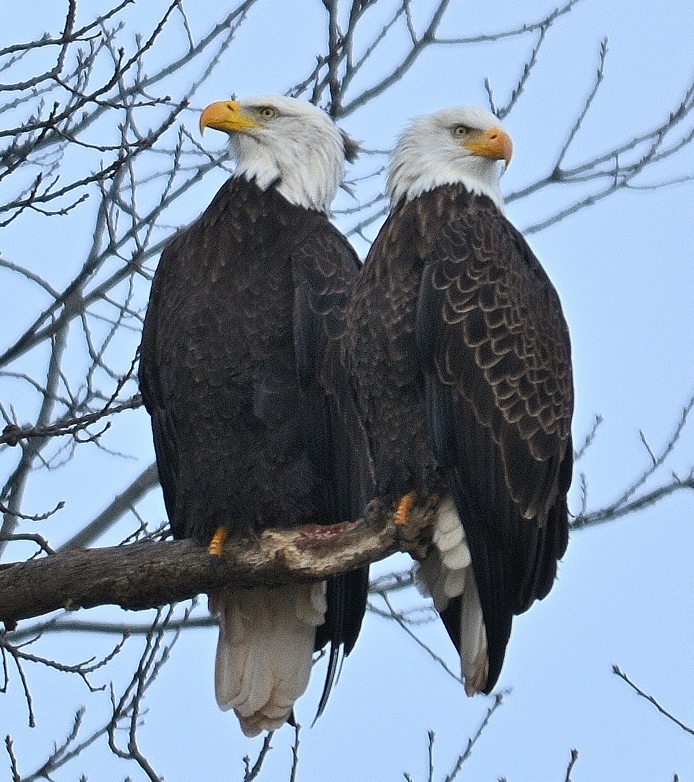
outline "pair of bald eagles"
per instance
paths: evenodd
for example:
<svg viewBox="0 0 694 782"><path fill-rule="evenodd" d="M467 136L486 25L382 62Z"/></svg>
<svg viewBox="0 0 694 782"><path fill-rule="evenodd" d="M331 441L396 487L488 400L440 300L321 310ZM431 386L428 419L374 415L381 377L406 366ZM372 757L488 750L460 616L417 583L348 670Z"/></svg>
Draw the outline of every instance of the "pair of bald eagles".
<svg viewBox="0 0 694 782"><path fill-rule="evenodd" d="M567 543L567 496L572 470L571 422L573 397L569 336L556 291L522 236L504 217L497 161L510 162L512 143L494 116L478 108L458 107L415 119L398 140L390 164L386 186L392 208L362 267L348 242L329 221L328 212L352 148L325 112L298 100L275 96L211 104L201 115L200 126L228 132L237 167L200 218L165 247L154 279L141 345L140 384L151 419L161 484L174 537L221 544L227 532L254 535L269 527L336 523L361 518L370 499L395 508L405 520L411 503L435 503L434 539L417 575L459 652L466 693L490 692L500 673L513 618L549 592ZM291 718L294 703L307 687L314 651L331 644L321 711L333 682L341 648L348 655L357 640L367 600L368 567L317 583L229 590L210 596L210 606L221 622L215 673L216 700L223 709L234 709L247 736L277 728Z"/></svg>

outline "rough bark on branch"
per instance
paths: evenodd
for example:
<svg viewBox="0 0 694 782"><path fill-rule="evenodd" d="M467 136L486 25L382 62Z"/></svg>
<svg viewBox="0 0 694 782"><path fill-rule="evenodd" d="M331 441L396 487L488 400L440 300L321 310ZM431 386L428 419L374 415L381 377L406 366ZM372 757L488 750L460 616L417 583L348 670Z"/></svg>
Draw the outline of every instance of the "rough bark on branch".
<svg viewBox="0 0 694 782"><path fill-rule="evenodd" d="M230 586L274 585L294 581L320 580L384 558L401 550L421 559L428 544L431 519L431 508L414 508L406 527L396 526L391 509L354 522L328 526L304 526L286 530L267 530L256 540L248 538L230 538L220 559L211 557L204 546L192 540L137 543L123 546L74 550L48 556L44 558L0 566L0 620L11 630L18 620L39 616L60 609L73 610L111 604L130 610L142 610L192 598L198 594Z"/></svg>

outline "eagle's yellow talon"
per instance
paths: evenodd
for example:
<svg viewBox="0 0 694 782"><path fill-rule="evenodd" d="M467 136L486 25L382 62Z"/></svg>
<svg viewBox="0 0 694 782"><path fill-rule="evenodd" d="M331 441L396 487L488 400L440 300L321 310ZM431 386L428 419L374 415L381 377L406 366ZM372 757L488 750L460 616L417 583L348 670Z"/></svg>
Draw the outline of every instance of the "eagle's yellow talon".
<svg viewBox="0 0 694 782"><path fill-rule="evenodd" d="M394 519L396 525L403 526L407 524L409 514L415 504L417 498L417 494L413 489L401 498L396 509Z"/></svg>
<svg viewBox="0 0 694 782"><path fill-rule="evenodd" d="M217 529L208 547L208 553L212 556L221 557L222 552L229 533L227 527L220 526Z"/></svg>

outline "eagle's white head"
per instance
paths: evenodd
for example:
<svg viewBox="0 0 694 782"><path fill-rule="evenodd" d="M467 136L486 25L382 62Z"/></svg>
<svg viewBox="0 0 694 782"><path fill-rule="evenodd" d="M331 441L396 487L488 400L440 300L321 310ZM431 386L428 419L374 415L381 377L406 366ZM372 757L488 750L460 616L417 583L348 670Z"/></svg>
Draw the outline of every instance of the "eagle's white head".
<svg viewBox="0 0 694 782"><path fill-rule="evenodd" d="M263 191L274 184L279 192L291 203L327 213L343 177L345 159L351 159L357 148L342 133L324 111L304 101L282 96L259 96L238 101L232 100L213 103L204 110L200 118L200 130L210 127L230 134L232 152L237 163L234 176L254 180Z"/></svg>
<svg viewBox="0 0 694 782"><path fill-rule="evenodd" d="M472 192L489 196L503 212L503 199L499 186L498 161L503 160L508 165L512 152L512 142L495 116L482 108L463 106L443 110L414 119L401 135L392 156L388 172L387 191L393 207L404 198L408 201L441 185L461 183Z"/></svg>

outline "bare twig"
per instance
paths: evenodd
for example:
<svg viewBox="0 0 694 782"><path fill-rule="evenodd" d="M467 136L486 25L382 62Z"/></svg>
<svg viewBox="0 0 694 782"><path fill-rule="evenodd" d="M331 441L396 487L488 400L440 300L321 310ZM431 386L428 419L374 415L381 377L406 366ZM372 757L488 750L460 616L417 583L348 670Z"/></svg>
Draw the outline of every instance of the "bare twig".
<svg viewBox="0 0 694 782"><path fill-rule="evenodd" d="M564 782L571 782L571 774L574 767L578 759L578 752L576 749L572 749L569 763L567 767L565 778Z"/></svg>
<svg viewBox="0 0 694 782"><path fill-rule="evenodd" d="M299 762L299 752L300 734L301 726L297 723L294 727L295 736L292 748L292 763L290 773L289 782L296 782Z"/></svg>
<svg viewBox="0 0 694 782"><path fill-rule="evenodd" d="M489 723L493 715L502 704L505 696L510 695L511 691L507 689L494 694L493 699L493 703L489 706L485 715L474 734L470 737L464 750L458 755L452 769L445 777L443 782L454 782L461 770L464 764L469 758L475 745L479 740ZM433 782L434 768L434 753L435 735L433 731L428 731L428 771L427 782ZM413 782L411 775L404 773L404 778L410 782Z"/></svg>
<svg viewBox="0 0 694 782"><path fill-rule="evenodd" d="M576 462L582 458L587 450L592 444L599 428L603 421L602 416L596 415L594 418L593 424L590 430L579 447L574 450L574 462Z"/></svg>
<svg viewBox="0 0 694 782"><path fill-rule="evenodd" d="M589 512L584 510L576 516L571 527L575 529L585 528L617 519L646 508L681 490L694 490L694 468L684 479L674 475L664 484L654 489L638 494L638 492L645 484L663 466L674 450L680 440L694 405L694 396L686 404L671 436L659 452L655 453L648 448L649 464L616 499L601 508Z"/></svg>
<svg viewBox="0 0 694 782"><path fill-rule="evenodd" d="M468 744L466 748L458 757L451 772L445 777L444 782L452 782L456 778L464 763L470 756L475 745L488 725L493 715L503 703L503 699L511 693L511 689L506 689L494 694L494 700L492 704L488 709L475 734L468 740Z"/></svg>
<svg viewBox="0 0 694 782"><path fill-rule="evenodd" d="M624 681L641 697L645 699L653 705L660 713L687 733L694 736L694 729L684 723L667 710L657 701L655 697L647 693L637 686L617 665L612 665L612 672Z"/></svg>
<svg viewBox="0 0 694 782"><path fill-rule="evenodd" d="M11 738L8 734L5 738L5 745L9 758L12 777L12 782L21 782L21 778L19 774L16 757L13 748L13 743Z"/></svg>
<svg viewBox="0 0 694 782"><path fill-rule="evenodd" d="M243 782L251 782L256 779L262 768L265 759L271 748L271 741L275 731L270 731L265 736L263 740L263 744L254 764L251 767L251 760L249 756L244 757L245 772Z"/></svg>
<svg viewBox="0 0 694 782"><path fill-rule="evenodd" d="M0 534L0 539L4 542L18 542L20 541L36 543L40 550L47 554L54 554L55 552L49 545L43 536L35 533L13 533L9 535L4 535ZM20 514L15 514L20 518L28 518L31 520L41 520L42 517L26 517ZM5 507L0 504L0 512L6 513ZM47 518L50 514L43 514L43 518ZM62 507L63 503L58 504Z"/></svg>
<svg viewBox="0 0 694 782"><path fill-rule="evenodd" d="M461 676L453 672L447 665L444 660L440 657L412 631L400 613L394 609L386 593L382 592L380 595L387 607L390 615L407 635L419 645L446 673L458 683L462 682Z"/></svg>

